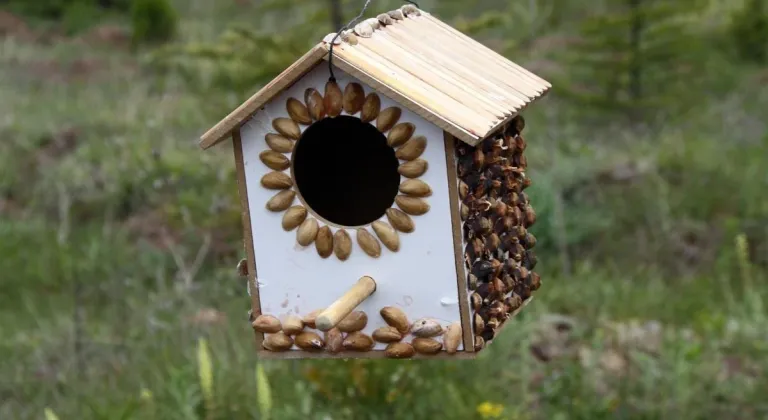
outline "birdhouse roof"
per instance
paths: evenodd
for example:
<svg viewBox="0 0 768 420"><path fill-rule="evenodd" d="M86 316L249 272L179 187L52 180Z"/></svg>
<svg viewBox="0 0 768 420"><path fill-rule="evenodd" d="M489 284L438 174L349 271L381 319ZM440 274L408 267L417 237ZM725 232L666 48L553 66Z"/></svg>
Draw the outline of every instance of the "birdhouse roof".
<svg viewBox="0 0 768 420"><path fill-rule="evenodd" d="M226 139L264 105L298 80L318 64L330 59L331 63L461 140L473 146L494 133L531 103L546 94L552 88L550 83L455 29L431 15L410 5L363 21L334 39L335 34L330 34L308 52L202 136L200 146L206 149ZM332 42L333 58L329 57Z"/></svg>

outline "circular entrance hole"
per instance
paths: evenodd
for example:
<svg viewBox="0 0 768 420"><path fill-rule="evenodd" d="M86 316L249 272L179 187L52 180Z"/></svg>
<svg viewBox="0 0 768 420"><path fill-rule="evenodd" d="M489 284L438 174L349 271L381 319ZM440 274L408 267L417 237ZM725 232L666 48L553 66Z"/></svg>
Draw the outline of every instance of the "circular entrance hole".
<svg viewBox="0 0 768 420"><path fill-rule="evenodd" d="M398 170L399 163L392 148L387 145L385 136L372 125L350 116L339 116L334 118L326 118L314 123L304 131L293 153L293 172L296 185L306 204L320 216L330 222L345 226L361 226L377 220L391 207L398 192L400 177Z"/></svg>

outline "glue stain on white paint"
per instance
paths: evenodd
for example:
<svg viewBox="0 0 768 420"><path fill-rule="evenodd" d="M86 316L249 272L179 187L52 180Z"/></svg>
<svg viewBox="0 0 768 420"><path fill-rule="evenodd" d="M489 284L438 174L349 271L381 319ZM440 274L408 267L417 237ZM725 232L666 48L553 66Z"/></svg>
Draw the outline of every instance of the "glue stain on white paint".
<svg viewBox="0 0 768 420"><path fill-rule="evenodd" d="M440 301L440 304L443 306L450 306L457 305L458 303L458 299L456 298L443 297Z"/></svg>

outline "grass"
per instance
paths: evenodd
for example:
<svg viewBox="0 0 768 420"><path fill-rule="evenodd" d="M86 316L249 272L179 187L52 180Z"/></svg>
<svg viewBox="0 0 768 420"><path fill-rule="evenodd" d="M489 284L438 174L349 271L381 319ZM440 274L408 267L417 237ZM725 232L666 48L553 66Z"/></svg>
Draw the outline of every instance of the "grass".
<svg viewBox="0 0 768 420"><path fill-rule="evenodd" d="M763 390L768 389L766 250L768 246L765 155L768 138L762 112L768 102L768 90L754 83L760 70L734 64L723 69L723 84L742 79L742 87L648 131L585 126L572 119L556 95L526 113L533 182L531 196L538 213L539 263L544 283L537 297L503 335L475 362L315 361L257 361L247 320L248 300L233 267L242 256L239 214L231 151L226 147L202 154L195 143L199 134L222 115L205 107L208 98L142 65L141 56L110 46L87 48L67 41L46 45L5 38L0 45L0 97L0 158L0 417L40 419L48 409L61 419L243 419L247 418L418 419L422 418L589 419L613 418L758 419L768 416ZM214 39L236 9L230 3L214 9L208 2L194 1L183 10L182 33L190 40ZM223 95L222 102L236 102L236 95Z"/></svg>

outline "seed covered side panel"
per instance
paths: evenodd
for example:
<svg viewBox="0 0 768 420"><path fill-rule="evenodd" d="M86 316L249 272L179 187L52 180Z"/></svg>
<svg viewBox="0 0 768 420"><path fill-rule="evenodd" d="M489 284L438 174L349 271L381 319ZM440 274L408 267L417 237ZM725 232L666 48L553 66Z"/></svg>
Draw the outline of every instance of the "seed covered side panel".
<svg viewBox="0 0 768 420"><path fill-rule="evenodd" d="M382 126L380 118L365 122L384 133L399 159L400 188L387 213L371 223L350 227L328 221L307 204L293 179L295 140L286 141L275 136L291 137L291 130L298 129L297 138L316 123L317 110L308 107L309 117L296 102L312 103L312 98L304 95L308 88L313 88L327 100L328 68L321 64L259 111L241 130L246 178L262 312L281 320L283 332L289 319L292 331L297 318L309 321L309 313L326 308L363 276L369 276L376 280L376 292L355 308L366 314L365 327L359 331L367 336L390 340L385 331L374 332L388 325L380 312L385 307L401 309L410 324L428 317L442 327L439 335L427 338L441 344L451 324L460 322L445 150L442 130L379 93L380 115L390 108L400 108L397 118ZM367 99L374 90L337 68L334 72L343 96L343 109L334 116L356 116L362 119L367 109L346 101L347 85L358 83ZM290 349L299 350L298 343L310 348L315 344L308 334L299 339L302 332L315 332L327 347L333 339L312 326L311 322L304 322L301 332L277 346L291 345ZM349 194L342 188L326 197L344 204ZM435 349L426 338L418 342L424 352ZM401 339L401 343L411 343L417 338L406 332ZM383 350L388 345L378 340L372 348ZM285 124L284 133L277 129L275 121ZM347 175L352 181L358 174L351 172ZM291 119L309 123L290 124ZM344 161L327 164L345 166ZM322 244L330 244L331 253ZM288 165L279 156L286 156ZM271 157L264 162L265 153ZM351 114L346 109L359 111Z"/></svg>

